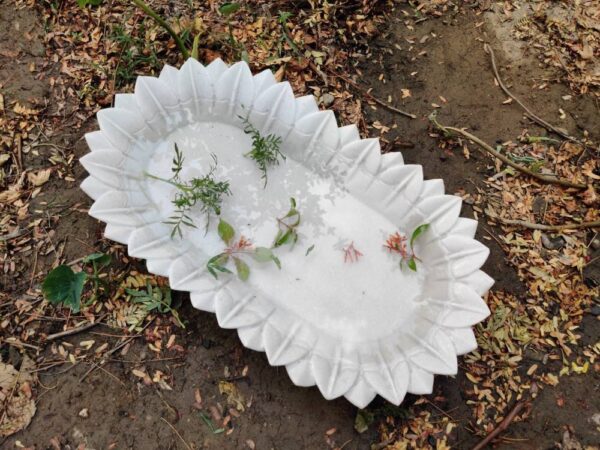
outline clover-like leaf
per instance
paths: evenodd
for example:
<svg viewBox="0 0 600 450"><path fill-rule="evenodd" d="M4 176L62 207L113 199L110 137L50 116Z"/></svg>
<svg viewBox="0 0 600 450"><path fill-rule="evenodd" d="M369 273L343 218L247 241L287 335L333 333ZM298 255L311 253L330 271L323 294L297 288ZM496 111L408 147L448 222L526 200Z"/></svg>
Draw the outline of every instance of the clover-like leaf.
<svg viewBox="0 0 600 450"><path fill-rule="evenodd" d="M68 265L60 265L51 271L44 280L42 286L42 291L46 299L53 304L63 304L71 309L75 313L80 312L81 297L83 288L88 275L84 272L79 272L75 273Z"/></svg>
<svg viewBox="0 0 600 450"><path fill-rule="evenodd" d="M218 233L222 240L227 244L229 244L229 243L234 236L235 235L235 231L233 227L228 223L222 219L219 221L218 228Z"/></svg>

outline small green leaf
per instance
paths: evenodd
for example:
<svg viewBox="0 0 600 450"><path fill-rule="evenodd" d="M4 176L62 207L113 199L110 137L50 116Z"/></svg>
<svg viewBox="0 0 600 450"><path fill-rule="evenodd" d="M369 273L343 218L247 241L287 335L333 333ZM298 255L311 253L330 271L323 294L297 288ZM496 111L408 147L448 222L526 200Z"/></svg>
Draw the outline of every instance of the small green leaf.
<svg viewBox="0 0 600 450"><path fill-rule="evenodd" d="M247 62L245 63L250 64L250 61L248 52L245 50L243 50L240 56L242 61Z"/></svg>
<svg viewBox="0 0 600 450"><path fill-rule="evenodd" d="M355 419L354 427L357 432L361 434L368 430L368 427L374 422L374 417L373 413L363 409L358 410Z"/></svg>
<svg viewBox="0 0 600 450"><path fill-rule="evenodd" d="M308 256L313 250L315 246L314 244L310 246L306 251L305 256Z"/></svg>
<svg viewBox="0 0 600 450"><path fill-rule="evenodd" d="M229 257L226 253L221 253L209 259L206 265L208 272L218 279L217 272L228 273L233 273L224 266L228 261Z"/></svg>
<svg viewBox="0 0 600 450"><path fill-rule="evenodd" d="M235 235L235 231L234 229L230 224L225 221L221 219L219 222L218 227L218 233L222 240L228 245L231 240Z"/></svg>
<svg viewBox="0 0 600 450"><path fill-rule="evenodd" d="M411 249L413 246L413 244L416 239L430 227L430 224L426 223L428 224L423 224L417 227L413 232L411 236L410 243Z"/></svg>
<svg viewBox="0 0 600 450"><path fill-rule="evenodd" d="M281 269L281 263L278 257L274 255L272 256L272 260L274 263L278 268L279 269Z"/></svg>
<svg viewBox="0 0 600 450"><path fill-rule="evenodd" d="M411 270L416 272L417 271L417 267L416 262L414 258L412 258L408 260L407 265Z"/></svg>
<svg viewBox="0 0 600 450"><path fill-rule="evenodd" d="M291 209L294 210L296 209L297 204L295 198L291 197L290 199Z"/></svg>
<svg viewBox="0 0 600 450"><path fill-rule="evenodd" d="M61 265L51 271L46 277L42 285L42 291L46 299L53 304L58 304L62 303L66 306L70 307L73 312L78 313L80 310L81 296L87 276L85 272L81 272L75 273L69 266Z"/></svg>
<svg viewBox="0 0 600 450"><path fill-rule="evenodd" d="M219 7L219 11L221 15L227 16L231 15L235 13L240 9L241 5L241 4L233 2L231 3L225 3Z"/></svg>
<svg viewBox="0 0 600 450"><path fill-rule="evenodd" d="M80 8L84 8L88 5L95 6L99 6L102 2L104 0L77 0L77 3Z"/></svg>
<svg viewBox="0 0 600 450"><path fill-rule="evenodd" d="M83 261L85 263L94 263L94 262L100 267L104 267L110 264L111 260L111 256L107 254L101 253L92 253L84 258Z"/></svg>
<svg viewBox="0 0 600 450"><path fill-rule="evenodd" d="M290 242L293 238L294 232L291 230L287 230L277 242L275 246L276 247L278 247L286 244Z"/></svg>
<svg viewBox="0 0 600 450"><path fill-rule="evenodd" d="M267 262L272 260L274 255L273 254L272 250L266 247L256 247L253 257L256 261L261 262Z"/></svg>
<svg viewBox="0 0 600 450"><path fill-rule="evenodd" d="M249 276L250 270L249 266L241 259L236 257L234 257L234 262L238 276L242 281L246 281L247 280Z"/></svg>
<svg viewBox="0 0 600 450"><path fill-rule="evenodd" d="M199 53L198 50L199 44L200 34L196 34L194 37L191 51L190 56L195 59L198 60Z"/></svg>
<svg viewBox="0 0 600 450"><path fill-rule="evenodd" d="M292 15L292 13L284 11L279 11L279 16L278 20L281 24L285 24L287 21Z"/></svg>

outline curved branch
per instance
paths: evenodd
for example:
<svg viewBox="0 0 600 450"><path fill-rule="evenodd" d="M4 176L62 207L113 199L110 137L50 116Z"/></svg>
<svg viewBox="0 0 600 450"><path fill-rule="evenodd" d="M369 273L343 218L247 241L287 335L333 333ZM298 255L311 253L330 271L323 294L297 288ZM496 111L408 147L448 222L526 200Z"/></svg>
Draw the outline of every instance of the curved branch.
<svg viewBox="0 0 600 450"><path fill-rule="evenodd" d="M490 55L494 75L501 89L520 106L525 110L527 116L539 125L551 132L552 132L562 137L567 140L582 145L586 149L591 149L598 152L600 149L570 135L566 132L544 120L535 114L508 89L500 77L496 64L494 51L489 44L485 43L484 46L484 51L488 52Z"/></svg>
<svg viewBox="0 0 600 450"><path fill-rule="evenodd" d="M436 119L434 115L430 115L429 120L438 128L447 134L458 134L476 143L483 149L513 168L534 178L542 182L547 183L555 184L571 188L586 189L588 185L574 182L555 176L545 175L531 170L521 165L516 163L506 156L496 150L473 134L461 129L442 125Z"/></svg>

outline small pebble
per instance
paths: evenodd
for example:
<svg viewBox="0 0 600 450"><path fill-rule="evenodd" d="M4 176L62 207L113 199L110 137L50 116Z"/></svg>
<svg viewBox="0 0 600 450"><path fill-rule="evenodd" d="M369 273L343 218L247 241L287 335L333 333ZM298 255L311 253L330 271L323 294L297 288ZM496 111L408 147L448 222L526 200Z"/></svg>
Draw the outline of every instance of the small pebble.
<svg viewBox="0 0 600 450"><path fill-rule="evenodd" d="M322 94L321 101L323 105L323 106L328 107L332 105L335 99L335 98L332 94L328 93Z"/></svg>
<svg viewBox="0 0 600 450"><path fill-rule="evenodd" d="M80 411L79 411L78 415L83 418L88 418L89 416L89 412L87 408L85 408Z"/></svg>
<svg viewBox="0 0 600 450"><path fill-rule="evenodd" d="M560 248L564 247L565 243L564 239L560 236L553 238L548 237L545 233L541 235L541 240L543 245L546 249L553 250L562 249Z"/></svg>

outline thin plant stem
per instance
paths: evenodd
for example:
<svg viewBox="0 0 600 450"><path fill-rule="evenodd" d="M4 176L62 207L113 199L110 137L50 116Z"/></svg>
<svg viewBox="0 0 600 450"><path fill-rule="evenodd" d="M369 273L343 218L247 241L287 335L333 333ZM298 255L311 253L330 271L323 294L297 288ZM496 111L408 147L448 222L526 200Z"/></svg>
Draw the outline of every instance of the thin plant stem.
<svg viewBox="0 0 600 450"><path fill-rule="evenodd" d="M147 4L142 0L132 0L133 3L141 9L144 13L150 17L159 25L167 31L168 33L174 40L184 59L188 59L190 55L188 51L180 37L162 17L157 13Z"/></svg>

